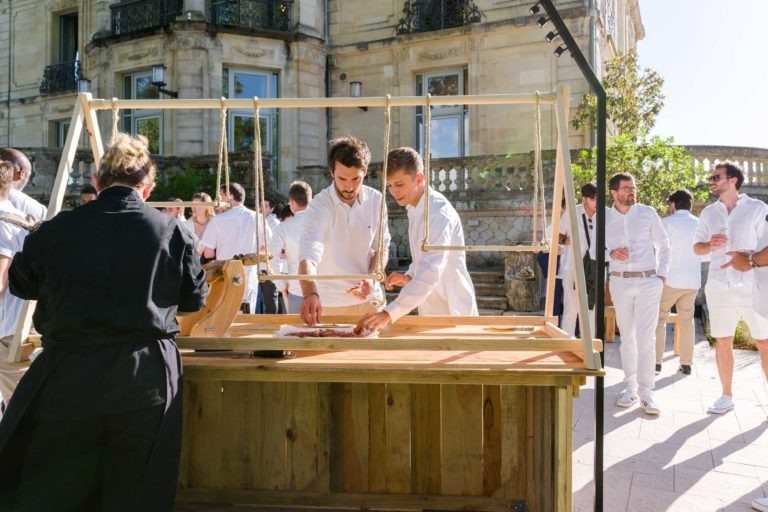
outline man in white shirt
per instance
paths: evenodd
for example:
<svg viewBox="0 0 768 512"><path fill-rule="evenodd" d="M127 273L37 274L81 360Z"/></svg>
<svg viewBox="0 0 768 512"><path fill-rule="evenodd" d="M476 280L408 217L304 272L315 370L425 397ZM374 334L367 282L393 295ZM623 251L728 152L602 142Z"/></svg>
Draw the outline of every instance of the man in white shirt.
<svg viewBox="0 0 768 512"><path fill-rule="evenodd" d="M387 251L390 239L386 218L381 219L381 193L363 184L371 157L369 149L365 142L350 136L330 140L328 161L333 182L316 196L308 207L299 252L299 274L314 275L358 275L369 274L374 270L379 244L377 236L379 224L383 222L383 248ZM322 314L362 316L378 310L384 300L383 291L376 281L324 280L315 281L303 280L301 284L303 299L300 311L301 318L309 325L319 324ZM387 252L380 257L387 258Z"/></svg>
<svg viewBox="0 0 768 512"><path fill-rule="evenodd" d="M421 250L425 234L424 223L424 209L429 207L429 245L442 246L464 246L464 238L461 220L457 212L442 194L432 189L425 193L425 180L423 163L420 155L412 148L404 147L390 151L387 164L387 187L397 203L407 209L409 224L408 231L412 262L405 274L394 272L387 277L385 286L388 290L395 286L403 287L398 296L380 312L366 315L358 322L356 330L375 331L395 322L418 306L419 315L478 316L473 284L466 266L465 251L432 250L425 252Z"/></svg>
<svg viewBox="0 0 768 512"><path fill-rule="evenodd" d="M8 286L8 272L14 254L21 250L27 231L8 221L0 221L0 397L6 406L18 382L23 375L26 368L8 364L8 350L14 334L23 301L10 293ZM14 172L14 165L3 160L0 164L0 214L9 214L24 219L25 214L13 206L8 199Z"/></svg>
<svg viewBox="0 0 768 512"><path fill-rule="evenodd" d="M265 199L261 206L261 214L265 217L268 224L273 231L281 223L276 213L274 208L269 200Z"/></svg>
<svg viewBox="0 0 768 512"><path fill-rule="evenodd" d="M766 219L768 208L765 203L738 192L744 180L743 172L737 164L727 161L715 166L709 179L712 194L719 196L719 200L702 211L695 239L694 251L699 255L712 255L705 292L710 318L710 333L716 340L716 360L722 388L722 396L707 410L711 413L722 414L734 408L732 382L734 365L733 354L733 336L740 316L747 324L760 352L764 372L768 378L768 316L757 311L755 305L767 301L765 296L753 300L753 281L755 272L741 272L731 264L731 252L744 252L750 254L759 248L759 243L766 230Z"/></svg>
<svg viewBox="0 0 768 512"><path fill-rule="evenodd" d="M699 219L690 213L693 197L686 189L679 189L670 195L667 200L670 215L661 220L670 241L670 267L663 289L659 309L659 316L656 332L656 372L660 371L666 342L666 322L674 305L678 317L675 329L679 329L680 372L690 376L695 338L694 316L696 296L701 285L701 258L693 250L694 238Z"/></svg>
<svg viewBox="0 0 768 512"><path fill-rule="evenodd" d="M561 256L560 265L560 271L563 281L563 312L561 322L561 328L572 336L576 336L576 322L578 315L579 304L575 286L574 260L570 252L572 248L570 229L567 213L564 213L561 219L560 230L563 242L569 249L565 256ZM588 250L592 260L596 260L596 227L597 187L595 183L587 183L581 188L582 204L576 206L577 223L579 227L580 246L582 253L578 258L582 259ZM595 335L595 315L594 307L588 309L592 335ZM606 207L606 219L609 211Z"/></svg>
<svg viewBox="0 0 768 512"><path fill-rule="evenodd" d="M225 199L231 203L231 208L211 218L199 244L204 247L203 256L208 259L225 260L232 259L235 255L255 253L264 246L264 239L262 216L253 211L248 209L243 205L246 195L244 188L238 183L230 183L229 190ZM248 266L246 272L248 281L242 309L243 313L254 313L258 294L258 271L257 266ZM271 231L267 225L266 237L272 237ZM259 237L257 242L257 224L258 222Z"/></svg>
<svg viewBox="0 0 768 512"><path fill-rule="evenodd" d="M38 220L46 220L47 208L34 199L24 193L23 190L27 184L32 174L32 167L27 157L19 150L12 148L4 148L0 150L0 160L7 161L15 166L13 181L11 190L9 191L8 198L13 206L25 214L31 215Z"/></svg>
<svg viewBox="0 0 768 512"><path fill-rule="evenodd" d="M625 388L618 397L616 404L621 407L631 407L640 399L641 405L647 414L658 415L660 410L654 399L653 391L654 387L655 333L663 284L669 269L669 242L658 215L653 208L636 203L636 184L631 174L618 173L609 180L609 186L613 201L606 224L606 248L609 252L610 272L609 286L616 313L616 320L621 332L620 354L625 375Z"/></svg>
<svg viewBox="0 0 768 512"><path fill-rule="evenodd" d="M279 223L273 232L273 236L270 243L270 248L276 256L273 260L273 264L277 261L278 257L284 250L286 266L286 273L290 275L297 275L299 266L299 247L308 205L312 199L312 189L305 181L294 181L289 188L288 195L290 208L294 215ZM288 314L298 314L303 300L300 284L295 280L289 280L285 282L287 288L288 296L287 310Z"/></svg>

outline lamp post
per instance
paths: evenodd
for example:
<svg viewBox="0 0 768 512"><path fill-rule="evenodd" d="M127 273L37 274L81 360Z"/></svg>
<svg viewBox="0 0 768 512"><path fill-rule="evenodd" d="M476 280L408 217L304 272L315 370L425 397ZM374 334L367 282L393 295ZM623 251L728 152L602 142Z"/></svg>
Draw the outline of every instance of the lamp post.
<svg viewBox="0 0 768 512"><path fill-rule="evenodd" d="M158 92L172 97L174 98L178 98L178 94L177 92L165 89L164 88L166 84L165 79L165 73L166 67L161 64L159 65L152 65L152 77L151 82L158 90Z"/></svg>

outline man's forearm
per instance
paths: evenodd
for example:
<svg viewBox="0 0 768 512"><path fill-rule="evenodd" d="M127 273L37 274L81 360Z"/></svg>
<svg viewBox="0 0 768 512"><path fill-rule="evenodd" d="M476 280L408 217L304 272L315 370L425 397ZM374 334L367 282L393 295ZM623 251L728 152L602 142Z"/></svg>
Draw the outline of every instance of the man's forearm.
<svg viewBox="0 0 768 512"><path fill-rule="evenodd" d="M312 275L316 274L316 267L314 263L307 260L302 260L299 264L298 274L303 275ZM317 294L316 282L308 280L301 280L299 281L302 291L302 295L306 297L311 294Z"/></svg>
<svg viewBox="0 0 768 512"><path fill-rule="evenodd" d="M768 266L768 245L762 249L752 254L752 261L759 267L763 267Z"/></svg>
<svg viewBox="0 0 768 512"><path fill-rule="evenodd" d="M701 256L709 254L711 251L711 247L709 242L699 242L695 243L693 247L694 253Z"/></svg>

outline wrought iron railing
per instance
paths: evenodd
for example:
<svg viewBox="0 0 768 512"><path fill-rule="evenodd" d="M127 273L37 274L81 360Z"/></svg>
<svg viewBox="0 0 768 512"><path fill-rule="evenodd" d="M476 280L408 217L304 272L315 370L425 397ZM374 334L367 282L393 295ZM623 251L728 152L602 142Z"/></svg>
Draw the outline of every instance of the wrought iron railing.
<svg viewBox="0 0 768 512"><path fill-rule="evenodd" d="M290 26L292 0L225 0L211 3L211 11L210 20L212 24L221 26L242 28L254 30L270 30L284 32L289 32Z"/></svg>
<svg viewBox="0 0 768 512"><path fill-rule="evenodd" d="M79 71L79 63L76 59L75 61L65 62L48 66L45 68L42 82L40 86L40 94L51 94L65 92L73 92L77 91L78 78L80 78Z"/></svg>
<svg viewBox="0 0 768 512"><path fill-rule="evenodd" d="M123 2L110 6L111 12L111 27L113 36L117 36L153 30L168 25L178 16L182 13L184 3L180 0L133 0Z"/></svg>
<svg viewBox="0 0 768 512"><path fill-rule="evenodd" d="M400 19L396 30L398 34L433 31L475 23L481 21L482 13L472 0L407 0L404 5L403 12L403 18Z"/></svg>

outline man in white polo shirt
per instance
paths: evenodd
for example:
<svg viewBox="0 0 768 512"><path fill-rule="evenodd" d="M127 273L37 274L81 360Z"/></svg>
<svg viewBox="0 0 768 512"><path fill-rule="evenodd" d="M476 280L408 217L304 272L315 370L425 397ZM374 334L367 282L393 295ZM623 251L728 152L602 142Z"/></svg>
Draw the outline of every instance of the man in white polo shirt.
<svg viewBox="0 0 768 512"><path fill-rule="evenodd" d="M606 247L609 252L610 272L610 290L616 313L616 320L621 332L620 354L625 375L625 388L618 397L616 404L621 407L631 407L640 399L641 405L647 414L658 415L660 410L654 399L655 332L663 283L669 268L669 241L656 211L651 207L636 203L636 184L631 174L618 173L609 180L609 186L613 201L606 224Z"/></svg>
<svg viewBox="0 0 768 512"><path fill-rule="evenodd" d="M719 196L718 201L704 209L701 214L694 247L695 252L700 255L712 255L705 291L710 318L710 333L716 340L716 360L723 393L707 411L714 414L722 414L734 408L732 382L734 368L733 349L733 336L740 317L747 324L760 352L764 371L768 378L768 316L756 311L752 293L755 272L741 272L728 263L732 261L729 252L744 252L750 254L759 248L759 241L765 232L768 207L765 203L738 192L744 180L743 172L737 164L727 161L715 166L709 179L712 194ZM758 302L767 300L763 296Z"/></svg>
<svg viewBox="0 0 768 512"><path fill-rule="evenodd" d="M279 255L284 251L286 259L287 274L292 275L298 274L299 260L299 248L308 206L312 199L312 191L310 185L303 181L294 181L290 186L288 191L289 205L293 215L277 225L273 232L273 236L270 242L270 249L274 251L275 257L271 262L276 268ZM298 314L303 299L299 281L289 280L282 283L287 287L288 295L288 301L286 305L288 314Z"/></svg>
<svg viewBox="0 0 768 512"><path fill-rule="evenodd" d="M243 205L246 195L244 188L238 183L230 183L229 189L226 199L233 205L229 209L215 216L209 221L200 243L205 248L203 254L206 259L227 260L237 255L255 253L264 245L263 223L261 215L247 208ZM258 292L258 274L256 266L248 266L246 270L248 281L242 311L246 313L254 313ZM260 235L258 242L256 237L257 221ZM271 231L267 225L267 238L272 236Z"/></svg>
<svg viewBox="0 0 768 512"><path fill-rule="evenodd" d="M371 273L375 265L379 243L376 236L380 221L381 193L363 184L371 157L370 151L365 142L350 136L330 140L328 162L333 182L313 199L308 208L299 251L299 273L309 275L358 275ZM378 304L383 304L384 296L380 284L374 281L327 280L311 281L300 281L303 295L300 313L302 320L311 325L320 323L322 314L362 316L380 310ZM390 240L386 219L384 219L383 246L387 251Z"/></svg>
<svg viewBox="0 0 768 512"><path fill-rule="evenodd" d="M663 288L659 309L659 316L656 332L656 371L660 371L666 342L666 323L672 307L675 306L678 317L675 329L679 330L678 336L680 341L680 365L679 372L690 376L695 336L694 317L696 295L701 285L701 258L693 251L694 238L699 219L690 213L693 197L686 189L678 189L667 198L670 215L661 220L670 241L671 251L669 272Z"/></svg>

